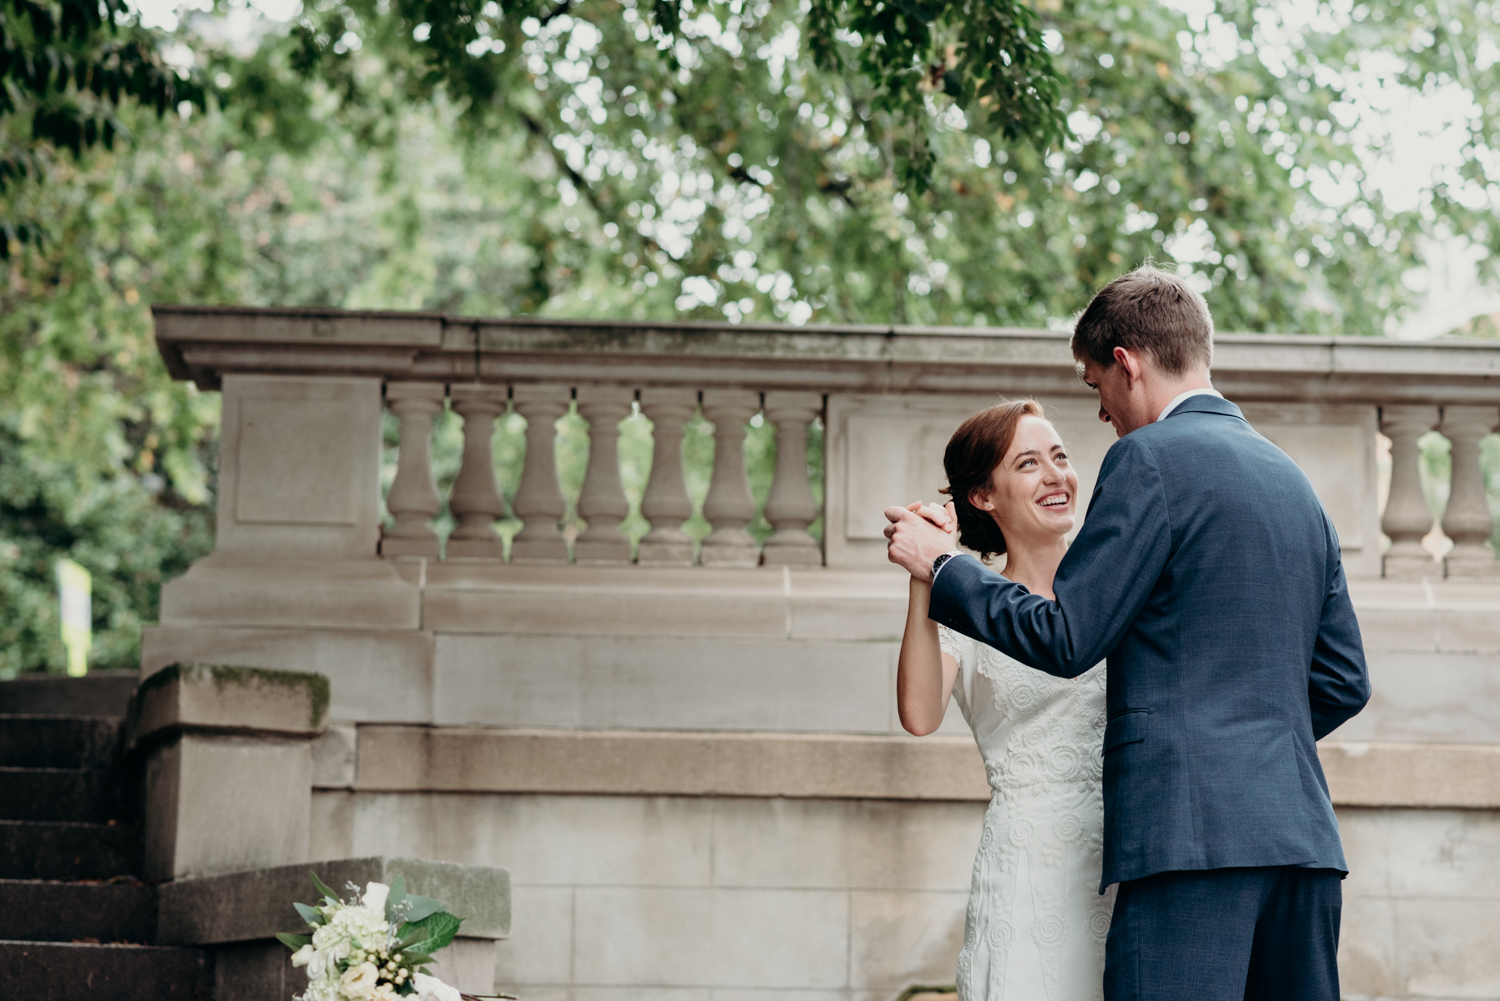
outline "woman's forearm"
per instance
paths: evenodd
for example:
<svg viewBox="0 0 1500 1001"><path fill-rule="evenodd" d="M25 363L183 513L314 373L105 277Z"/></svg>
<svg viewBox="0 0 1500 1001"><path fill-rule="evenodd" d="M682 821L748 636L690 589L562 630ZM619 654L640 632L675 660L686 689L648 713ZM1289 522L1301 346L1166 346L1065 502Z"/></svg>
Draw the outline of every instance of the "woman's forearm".
<svg viewBox="0 0 1500 1001"><path fill-rule="evenodd" d="M899 655L897 685L898 713L903 726L910 733L921 736L933 732L940 726L945 715L952 682L947 678L939 641L937 624L928 618L928 606L931 590L930 583L912 578L910 585L908 616Z"/></svg>

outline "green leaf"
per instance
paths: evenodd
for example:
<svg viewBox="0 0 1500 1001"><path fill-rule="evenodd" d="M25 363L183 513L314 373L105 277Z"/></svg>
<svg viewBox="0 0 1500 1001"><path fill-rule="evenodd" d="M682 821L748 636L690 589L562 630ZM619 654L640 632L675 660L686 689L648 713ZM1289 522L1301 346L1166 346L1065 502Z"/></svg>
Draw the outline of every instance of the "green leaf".
<svg viewBox="0 0 1500 1001"><path fill-rule="evenodd" d="M396 910L407 897L404 876L397 875L391 884L386 903L385 914L388 921L396 920Z"/></svg>
<svg viewBox="0 0 1500 1001"><path fill-rule="evenodd" d="M305 904L293 902L293 905L301 917L312 927L321 927L325 922L324 916L314 907Z"/></svg>
<svg viewBox="0 0 1500 1001"><path fill-rule="evenodd" d="M461 925L461 919L444 911L429 916L415 925L425 937L411 943L410 949L428 954L434 953L450 943Z"/></svg>
<svg viewBox="0 0 1500 1001"><path fill-rule="evenodd" d="M323 894L328 901L334 903L341 902L341 898L331 889L322 882L315 872L310 873L313 882L318 891Z"/></svg>
<svg viewBox="0 0 1500 1001"><path fill-rule="evenodd" d="M404 918L409 922L417 923L436 913L446 911L445 905L434 899L413 894L408 894L405 898L410 907Z"/></svg>
<svg viewBox="0 0 1500 1001"><path fill-rule="evenodd" d="M312 941L310 936L288 934L286 933L277 933L276 938L283 944L294 951L298 950L305 945L310 945Z"/></svg>

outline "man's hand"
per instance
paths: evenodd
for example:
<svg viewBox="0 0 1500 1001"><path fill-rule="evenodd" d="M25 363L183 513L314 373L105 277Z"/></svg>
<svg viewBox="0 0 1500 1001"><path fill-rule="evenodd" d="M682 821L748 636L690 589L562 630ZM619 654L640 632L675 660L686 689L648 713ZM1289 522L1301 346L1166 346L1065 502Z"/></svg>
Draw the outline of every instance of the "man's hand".
<svg viewBox="0 0 1500 1001"><path fill-rule="evenodd" d="M888 559L908 570L914 578L926 581L932 580L932 563L939 556L956 548L956 515L951 502L943 509L917 502L906 507L894 506L886 509L884 513L891 523L884 531L888 541Z"/></svg>

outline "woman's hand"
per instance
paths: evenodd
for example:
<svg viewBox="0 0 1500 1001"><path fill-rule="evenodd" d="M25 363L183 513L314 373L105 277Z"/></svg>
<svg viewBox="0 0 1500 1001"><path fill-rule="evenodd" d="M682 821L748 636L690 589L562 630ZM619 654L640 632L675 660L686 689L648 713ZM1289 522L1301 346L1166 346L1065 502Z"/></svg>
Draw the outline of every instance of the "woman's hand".
<svg viewBox="0 0 1500 1001"><path fill-rule="evenodd" d="M906 506L906 510L919 514L935 526L947 532L951 533L956 531L956 513L954 505L951 501L942 506L921 501L916 501Z"/></svg>

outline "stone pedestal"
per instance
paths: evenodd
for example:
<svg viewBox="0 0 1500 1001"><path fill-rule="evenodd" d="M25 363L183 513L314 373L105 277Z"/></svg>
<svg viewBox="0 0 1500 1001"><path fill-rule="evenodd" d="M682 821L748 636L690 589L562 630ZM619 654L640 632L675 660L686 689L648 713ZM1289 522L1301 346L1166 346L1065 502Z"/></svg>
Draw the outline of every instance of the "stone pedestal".
<svg viewBox="0 0 1500 1001"><path fill-rule="evenodd" d="M164 943L213 947L216 959L217 1001L286 1001L306 987L305 971L290 966L290 951L273 937L279 932L303 933L305 925L292 907L293 902L313 903L318 895L308 874L313 871L333 890L349 896L348 882L362 888L371 881L389 884L400 875L410 891L440 900L463 921L459 937L436 955L431 973L465 993L486 994L494 989L497 941L511 934L511 889L508 869L423 860L377 856L306 863L172 882L161 887L158 940Z"/></svg>
<svg viewBox="0 0 1500 1001"><path fill-rule="evenodd" d="M308 853L312 771L311 741L325 730L330 685L323 675L229 666L173 665L145 679L132 699L127 730L128 747L144 758L145 878L165 880L305 861Z"/></svg>

